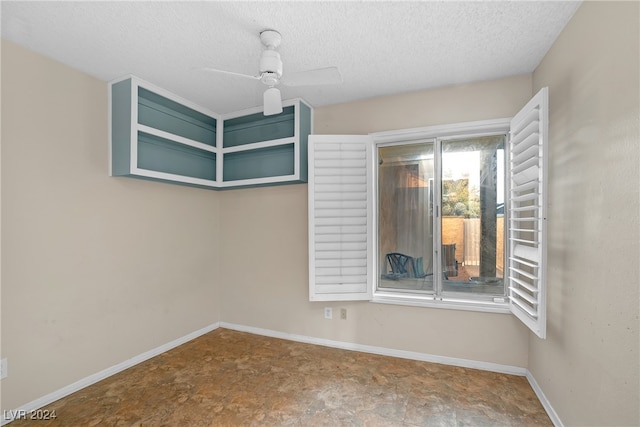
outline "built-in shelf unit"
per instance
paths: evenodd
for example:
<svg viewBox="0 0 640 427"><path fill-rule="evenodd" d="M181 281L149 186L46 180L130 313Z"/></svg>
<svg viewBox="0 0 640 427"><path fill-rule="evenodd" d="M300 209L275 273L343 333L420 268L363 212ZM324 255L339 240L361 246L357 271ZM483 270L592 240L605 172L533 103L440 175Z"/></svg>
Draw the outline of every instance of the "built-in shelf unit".
<svg viewBox="0 0 640 427"><path fill-rule="evenodd" d="M110 83L110 170L112 176L125 176L214 189L220 189L307 182L307 140L312 131L312 108L300 99L284 101L282 114L264 117L261 107L223 115L215 113L133 76L129 76Z"/></svg>

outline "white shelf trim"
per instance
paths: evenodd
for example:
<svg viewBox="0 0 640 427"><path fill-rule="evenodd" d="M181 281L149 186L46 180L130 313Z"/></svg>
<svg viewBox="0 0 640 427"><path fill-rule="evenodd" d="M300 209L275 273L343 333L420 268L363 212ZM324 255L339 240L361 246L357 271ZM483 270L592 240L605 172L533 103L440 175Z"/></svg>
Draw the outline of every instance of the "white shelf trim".
<svg viewBox="0 0 640 427"><path fill-rule="evenodd" d="M298 179L298 175L295 174L291 175L285 175L270 177L247 179L240 180L224 181L215 185L220 188L231 188L241 186L249 186L272 183L277 182L290 182Z"/></svg>
<svg viewBox="0 0 640 427"><path fill-rule="evenodd" d="M181 182L209 187L219 187L218 183L215 181L192 177L187 176L155 171L140 168L136 167L131 167L131 174L146 177L177 182Z"/></svg>
<svg viewBox="0 0 640 427"><path fill-rule="evenodd" d="M239 152L255 150L257 149L271 147L290 144L295 144L297 138L293 137L287 137L278 139L253 143L223 148L222 149L223 154Z"/></svg>
<svg viewBox="0 0 640 427"><path fill-rule="evenodd" d="M212 152L217 154L218 150L216 147L193 140L180 136L176 135L172 133L153 128L146 125L138 124L137 129L138 131L153 135L175 142L205 151Z"/></svg>

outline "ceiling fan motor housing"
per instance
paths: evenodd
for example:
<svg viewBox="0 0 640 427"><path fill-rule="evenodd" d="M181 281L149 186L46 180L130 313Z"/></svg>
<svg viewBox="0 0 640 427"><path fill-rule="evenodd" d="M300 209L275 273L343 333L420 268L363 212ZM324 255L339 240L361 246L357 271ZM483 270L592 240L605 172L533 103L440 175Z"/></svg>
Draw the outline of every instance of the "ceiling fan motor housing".
<svg viewBox="0 0 640 427"><path fill-rule="evenodd" d="M279 53L274 50L268 49L264 50L260 61L260 68L261 80L266 84L272 86L277 84L282 75L283 69L282 61L281 61Z"/></svg>

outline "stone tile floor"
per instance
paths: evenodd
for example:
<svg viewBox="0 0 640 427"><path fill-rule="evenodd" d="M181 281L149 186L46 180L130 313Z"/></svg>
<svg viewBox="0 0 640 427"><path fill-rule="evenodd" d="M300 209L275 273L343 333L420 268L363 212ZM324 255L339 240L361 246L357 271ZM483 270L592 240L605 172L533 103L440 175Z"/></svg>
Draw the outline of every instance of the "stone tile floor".
<svg viewBox="0 0 640 427"><path fill-rule="evenodd" d="M332 426L552 426L551 422L525 377L382 356L306 344L224 329L218 329L196 339L52 403L43 409L55 412L57 418L49 421L15 420L10 426Z"/></svg>

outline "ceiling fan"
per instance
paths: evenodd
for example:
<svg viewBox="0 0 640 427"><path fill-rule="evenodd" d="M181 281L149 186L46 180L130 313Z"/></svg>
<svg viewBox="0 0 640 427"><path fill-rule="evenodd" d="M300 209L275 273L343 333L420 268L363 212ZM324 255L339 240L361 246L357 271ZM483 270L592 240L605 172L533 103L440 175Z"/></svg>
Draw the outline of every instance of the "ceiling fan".
<svg viewBox="0 0 640 427"><path fill-rule="evenodd" d="M287 86L303 86L337 84L342 83L342 77L337 67L328 67L309 70L293 73L283 74L283 65L279 54L277 50L282 40L280 33L274 30L265 30L260 33L260 39L264 47L260 60L259 74L255 76L212 68L203 68L208 71L242 77L254 80L259 80L268 87L264 93L263 98L264 114L265 116L278 114L282 112L282 101L280 91L276 86L280 84Z"/></svg>

